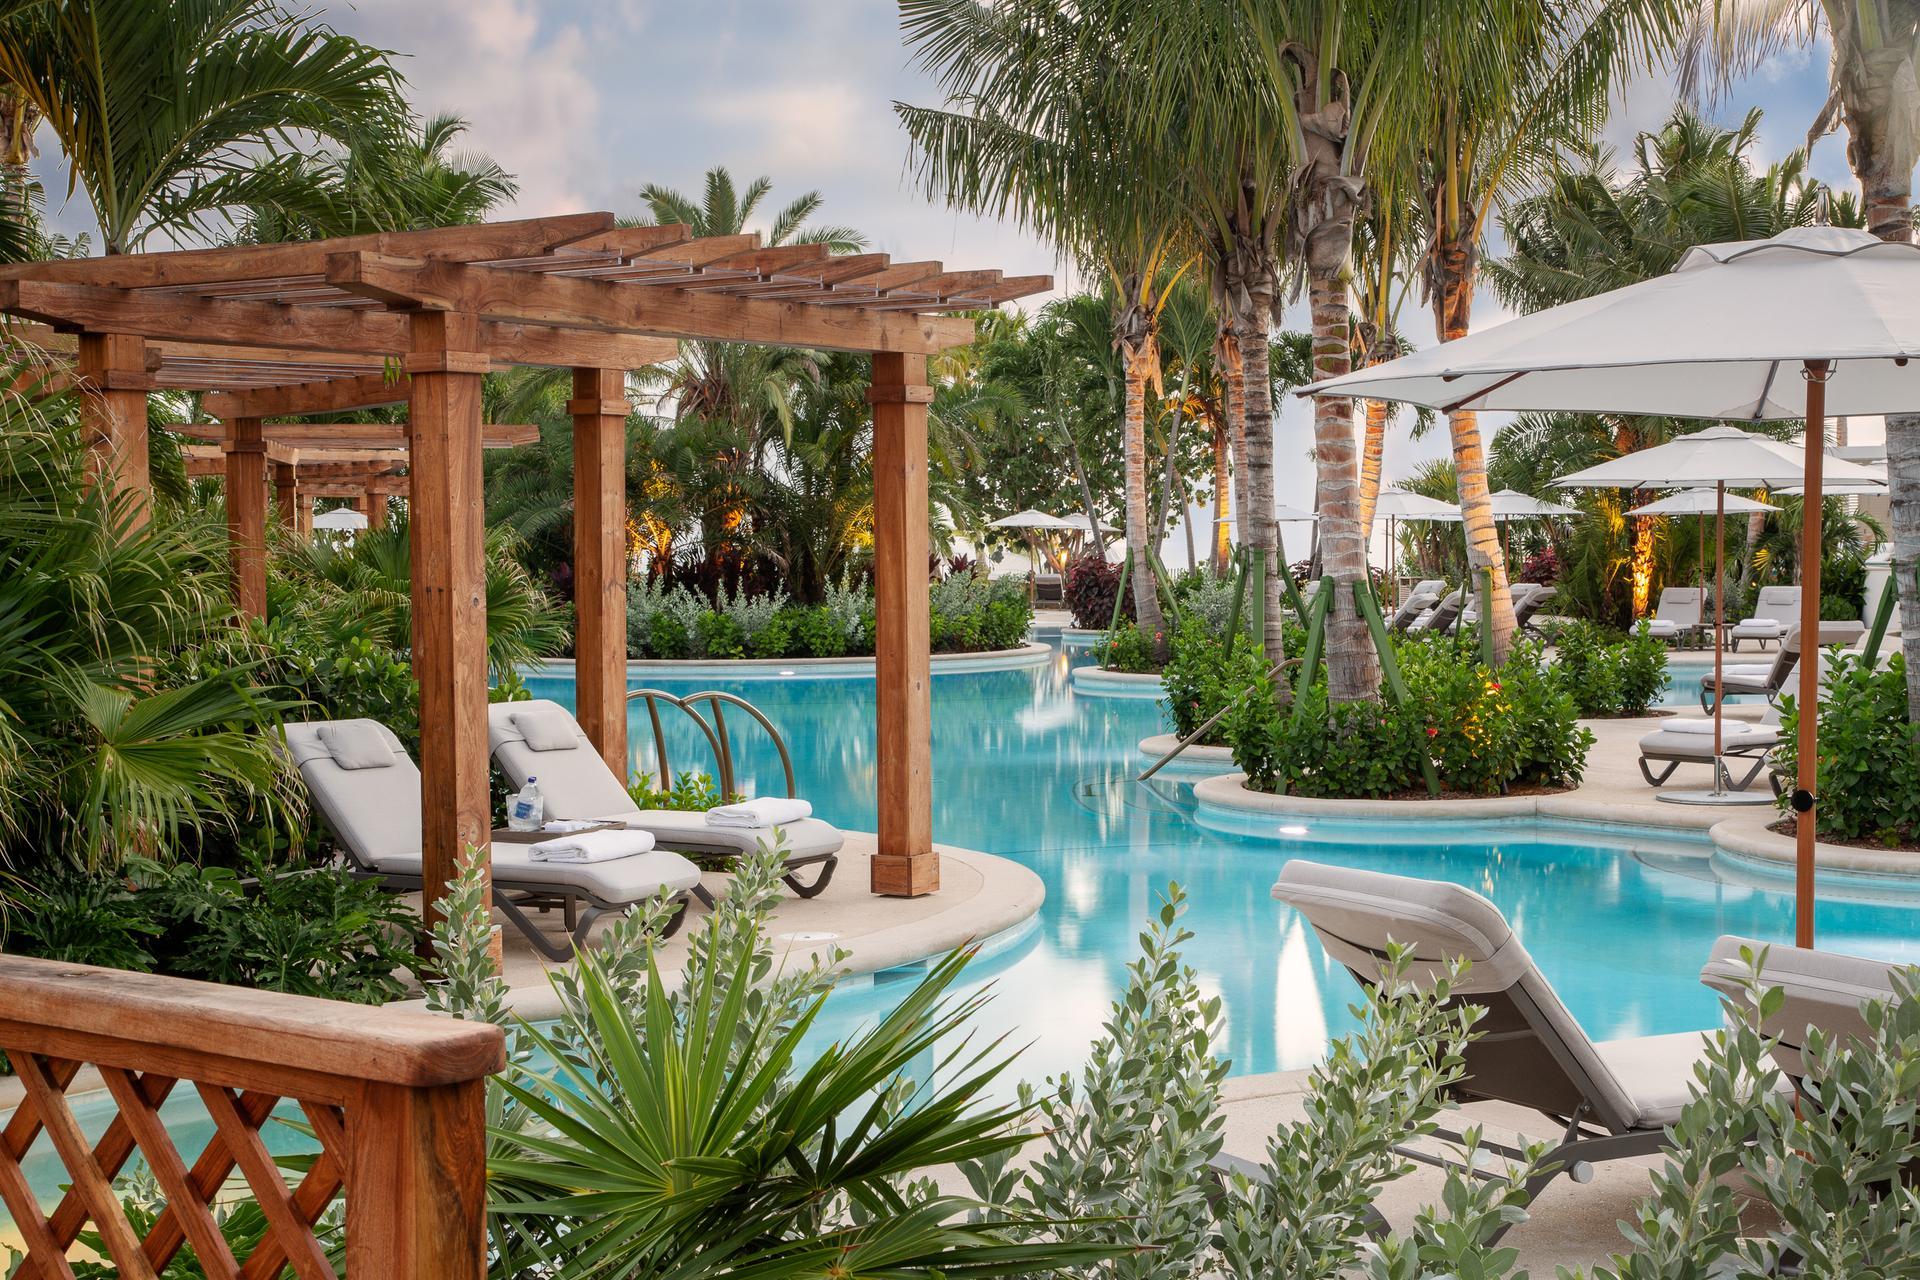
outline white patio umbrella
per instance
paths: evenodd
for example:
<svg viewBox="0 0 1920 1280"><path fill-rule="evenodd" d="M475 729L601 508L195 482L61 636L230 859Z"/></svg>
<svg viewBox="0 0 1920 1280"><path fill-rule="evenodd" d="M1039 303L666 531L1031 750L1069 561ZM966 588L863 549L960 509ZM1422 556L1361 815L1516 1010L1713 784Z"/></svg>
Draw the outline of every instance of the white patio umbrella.
<svg viewBox="0 0 1920 1280"><path fill-rule="evenodd" d="M367 514L348 508L336 508L315 516L312 521L312 528L316 531L350 532L365 530L369 523Z"/></svg>
<svg viewBox="0 0 1920 1280"><path fill-rule="evenodd" d="M1441 522L1459 520L1459 510L1453 505L1396 487L1381 489L1375 504L1376 518L1385 516L1388 522L1388 568L1389 582L1394 588L1394 605L1398 606L1398 584L1394 563L1397 545L1394 527L1397 521L1414 520Z"/></svg>
<svg viewBox="0 0 1920 1280"><path fill-rule="evenodd" d="M1585 513L1576 507L1540 499L1513 489L1503 489L1490 495L1495 521L1537 518L1581 518Z"/></svg>
<svg viewBox="0 0 1920 1280"><path fill-rule="evenodd" d="M1026 509L1009 516L998 519L989 523L988 528L1027 530L1029 549L1036 577L1040 566L1040 559L1034 534L1038 531L1060 531L1071 530L1076 527L1066 520L1035 509Z"/></svg>
<svg viewBox="0 0 1920 1280"><path fill-rule="evenodd" d="M1504 322L1481 332L1301 389L1300 394L1336 394L1453 409L1559 410L1751 421L1803 418L1814 426L1805 440L1802 480L1816 512L1826 460L1821 427L1828 415L1870 415L1920 409L1920 262L1920 245L1880 241L1865 231L1817 226L1791 230L1771 239L1695 247L1668 275ZM1796 907L1798 944L1812 946L1817 715L1801 716L1798 745ZM1803 521L1802 635L1817 635L1819 606L1819 524ZM1798 702L1809 709L1817 704L1818 663L1802 662ZM1694 482L1668 471L1657 487Z"/></svg>
<svg viewBox="0 0 1920 1280"><path fill-rule="evenodd" d="M1723 534L1723 520L1725 515L1755 514L1780 510L1772 505L1739 495L1727 495L1723 486L1687 489L1625 512L1627 516L1689 515L1697 517L1700 550L1698 557L1700 598L1704 601L1706 515L1716 515L1716 538ZM1716 595L1721 587L1716 578ZM1720 563L1718 546L1716 564Z"/></svg>

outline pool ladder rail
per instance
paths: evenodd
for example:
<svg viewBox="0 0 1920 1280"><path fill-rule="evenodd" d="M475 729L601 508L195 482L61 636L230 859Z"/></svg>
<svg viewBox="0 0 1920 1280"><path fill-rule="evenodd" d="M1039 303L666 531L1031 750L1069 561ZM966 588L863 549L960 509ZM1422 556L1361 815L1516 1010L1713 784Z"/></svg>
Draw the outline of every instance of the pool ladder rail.
<svg viewBox="0 0 1920 1280"><path fill-rule="evenodd" d="M665 790L673 785L673 775L660 707L663 702L678 708L697 725L710 748L716 765L714 776L718 792L724 798L739 794L731 736L724 708L734 706L753 718L766 732L776 748L782 767L787 798L795 797L798 790L790 751L783 737L768 716L748 700L726 691L708 690L681 696L650 687L629 691L626 702L644 701L654 738L657 785ZM711 708L711 720L700 710L702 704Z"/></svg>

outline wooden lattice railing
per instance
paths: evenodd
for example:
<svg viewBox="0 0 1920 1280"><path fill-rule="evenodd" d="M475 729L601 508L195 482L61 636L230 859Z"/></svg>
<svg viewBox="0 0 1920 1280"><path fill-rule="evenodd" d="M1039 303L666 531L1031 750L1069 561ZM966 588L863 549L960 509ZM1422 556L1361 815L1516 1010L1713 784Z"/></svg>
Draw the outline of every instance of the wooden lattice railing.
<svg viewBox="0 0 1920 1280"><path fill-rule="evenodd" d="M499 1029L433 1016L10 956L0 956L0 1042L24 1085L24 1098L0 1128L0 1194L28 1251L16 1280L72 1280L69 1252L88 1226L125 1280L151 1280L188 1244L209 1280L267 1280L290 1272L301 1280L335 1280L336 1271L313 1228L337 1198L344 1198L345 1273L349 1280L481 1280L485 1273L485 1078L504 1064ZM291 1184L269 1154L259 1130L282 1100L296 1101L320 1148L308 1168ZM234 1256L210 1207L232 1184L257 1200L268 1228L247 1257ZM125 1214L112 1184L137 1152L165 1196L165 1210L142 1232ZM182 1152L158 1115L160 1104L181 1089L198 1094L215 1128L197 1156ZM67 1099L84 1065L96 1068L118 1109L98 1141L88 1142ZM30 1189L22 1164L37 1142L50 1143L71 1184L50 1213Z"/></svg>

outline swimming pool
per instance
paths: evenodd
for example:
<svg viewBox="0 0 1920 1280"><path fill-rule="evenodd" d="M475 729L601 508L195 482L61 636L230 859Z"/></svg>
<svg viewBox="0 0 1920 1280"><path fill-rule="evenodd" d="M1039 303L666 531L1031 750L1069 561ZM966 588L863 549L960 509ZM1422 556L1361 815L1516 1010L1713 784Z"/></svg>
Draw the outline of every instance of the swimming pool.
<svg viewBox="0 0 1920 1280"><path fill-rule="evenodd" d="M1237 1075L1304 1067L1350 1022L1353 983L1330 965L1298 918L1268 895L1278 870L1292 856L1467 883L1499 904L1584 1027L1596 1038L1680 1031L1712 1022L1718 1004L1696 978L1714 937L1727 931L1786 941L1792 933L1790 886L1720 876L1702 838L1622 829L1608 833L1547 822L1376 826L1199 815L1189 786L1176 779L1137 784L1139 740L1168 726L1156 701L1075 696L1067 674L1085 652L1058 650L1049 663L1017 670L939 674L933 678L934 825L937 840L1006 856L1032 868L1046 883L1048 899L1033 927L976 962L977 975L998 984L989 1027L1030 1045L1019 1066L1028 1080L1078 1065L1122 984L1140 932L1170 880L1186 888L1193 939L1185 951L1209 993L1222 996L1228 1024L1223 1046ZM764 709L789 740L801 792L834 824L869 831L874 825L873 687L871 677L663 678L649 675L646 683L678 694L713 687L736 693ZM1818 921L1823 947L1920 961L1920 907L1863 894L1822 901ZM905 973L850 984L830 1001L836 1028L882 1009ZM777 790L778 757L757 731L738 734L741 773ZM572 705L571 675L534 674L527 681L535 695ZM704 759L691 731L672 735L677 768ZM651 750L637 707L631 742Z"/></svg>

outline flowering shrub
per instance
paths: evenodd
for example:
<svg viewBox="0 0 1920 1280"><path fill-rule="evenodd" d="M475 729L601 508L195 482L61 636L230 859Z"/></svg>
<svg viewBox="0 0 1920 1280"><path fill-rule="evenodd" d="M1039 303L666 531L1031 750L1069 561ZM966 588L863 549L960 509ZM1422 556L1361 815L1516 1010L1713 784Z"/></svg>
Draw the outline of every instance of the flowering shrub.
<svg viewBox="0 0 1920 1280"><path fill-rule="evenodd" d="M1557 550L1550 544L1526 556L1519 569L1516 581L1553 586L1559 579L1562 568Z"/></svg>
<svg viewBox="0 0 1920 1280"><path fill-rule="evenodd" d="M1579 783L1593 735L1578 725L1576 705L1559 682L1542 667L1539 647L1519 644L1505 665L1493 670L1457 660L1449 644L1410 640L1399 645L1398 656L1409 695L1405 705L1396 704L1383 688L1379 701L1329 705L1323 681L1306 690L1297 723L1292 708L1278 709L1268 691L1248 698L1224 723L1237 761L1253 789L1323 797L1376 798L1424 791L1422 758L1432 762L1443 790L1481 795L1499 794L1517 787L1565 787Z"/></svg>
<svg viewBox="0 0 1920 1280"><path fill-rule="evenodd" d="M1077 627L1089 629L1106 629L1112 620L1115 598L1120 589L1120 568L1098 556L1084 555L1069 561L1063 583L1064 599ZM1134 618L1131 598L1123 598L1120 616L1123 621Z"/></svg>
<svg viewBox="0 0 1920 1280"><path fill-rule="evenodd" d="M1107 671L1136 674L1148 673L1156 669L1153 659L1153 640L1143 632L1130 620L1124 620L1093 648L1093 655L1100 666Z"/></svg>
<svg viewBox="0 0 1920 1280"><path fill-rule="evenodd" d="M1225 643L1196 610L1186 614L1174 634L1163 680L1177 735L1184 738L1221 710L1235 696L1259 679L1264 668L1257 642L1247 635L1236 645L1232 660L1227 660ZM1221 745L1227 741L1224 719L1200 741L1205 745Z"/></svg>

